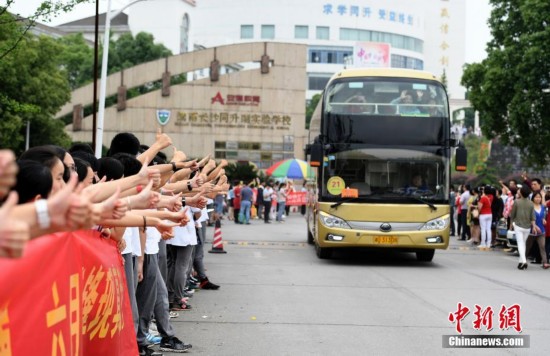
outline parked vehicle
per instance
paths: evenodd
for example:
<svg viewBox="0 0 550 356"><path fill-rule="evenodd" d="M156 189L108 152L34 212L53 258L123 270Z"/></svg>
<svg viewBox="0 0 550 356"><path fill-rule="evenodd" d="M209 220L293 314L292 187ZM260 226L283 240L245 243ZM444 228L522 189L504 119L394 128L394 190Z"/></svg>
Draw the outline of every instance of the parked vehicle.
<svg viewBox="0 0 550 356"><path fill-rule="evenodd" d="M499 242L503 244L507 244L508 240L507 235L508 232L506 220L505 219L501 219L498 223L496 227L496 240Z"/></svg>
<svg viewBox="0 0 550 356"><path fill-rule="evenodd" d="M507 243L509 248L517 249L517 242L515 234L515 231L513 231L509 230L508 232L507 230Z"/></svg>

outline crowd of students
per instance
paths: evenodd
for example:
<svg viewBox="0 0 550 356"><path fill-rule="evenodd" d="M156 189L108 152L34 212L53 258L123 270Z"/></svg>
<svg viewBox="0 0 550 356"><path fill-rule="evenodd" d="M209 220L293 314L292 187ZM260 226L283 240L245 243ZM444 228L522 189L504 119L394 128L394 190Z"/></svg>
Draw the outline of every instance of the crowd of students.
<svg viewBox="0 0 550 356"><path fill-rule="evenodd" d="M170 318L178 317L178 311L191 310L189 299L197 288L215 290L220 287L209 281L203 262L208 200L227 192L229 188L224 169L227 161L217 163L208 156L200 160L189 160L185 153L174 148L169 162L162 151L173 145L169 136L158 131L152 146L142 145L134 134L121 132L113 138L106 158L96 159L90 145L76 143L68 150L53 145L33 147L17 157L9 150L0 150L0 198L3 202L0 212L0 258L19 258L23 255L28 241L53 232L97 229L103 238L113 239L122 255L138 348L140 355L161 355L151 347L159 343L161 351L184 352L190 349L191 345L180 340L171 325Z"/></svg>
<svg viewBox="0 0 550 356"><path fill-rule="evenodd" d="M532 263L539 264L545 269L550 268L548 261L550 254L550 219L547 219L547 214L550 207L550 193L543 190L542 181L538 178L529 179L526 173L522 174L523 184L518 184L515 180L511 180L506 184L500 180L498 188L488 185L473 188L468 185L460 185L456 195L453 188L451 195L451 200L454 204L452 211L456 212L453 217L451 225L451 233L453 237L457 231L458 240L467 241L485 250L498 246L497 236L500 226L506 231L512 231L515 235L519 257L518 269L523 270L527 269L527 258L531 259ZM509 252L517 248L507 248ZM455 217L457 222L455 230Z"/></svg>
<svg viewBox="0 0 550 356"><path fill-rule="evenodd" d="M233 221L237 224L250 224L251 219L263 219L265 224L270 223L274 220L280 223L284 222L285 217L289 215L291 206L287 204L288 195L297 191L292 182L288 181L278 183L271 180L266 182L264 181L255 180L246 185L241 181L236 183L230 187L227 197L227 201L222 197L216 199L216 205L215 209L218 216L223 216L225 210L224 207L227 207L228 219ZM302 216L305 214L305 202L301 207ZM305 192L305 185L300 191Z"/></svg>

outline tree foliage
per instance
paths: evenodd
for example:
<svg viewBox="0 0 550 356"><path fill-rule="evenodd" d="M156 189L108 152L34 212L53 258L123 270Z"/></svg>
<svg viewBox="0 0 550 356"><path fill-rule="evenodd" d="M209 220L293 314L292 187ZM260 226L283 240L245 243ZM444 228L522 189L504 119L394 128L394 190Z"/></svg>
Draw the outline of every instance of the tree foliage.
<svg viewBox="0 0 550 356"><path fill-rule="evenodd" d="M73 90L93 80L94 53L94 49L90 47L81 33L73 34L58 39L59 44L63 47L62 51L60 55L71 89Z"/></svg>
<svg viewBox="0 0 550 356"><path fill-rule="evenodd" d="M129 33L123 34L115 41L110 43L109 48L109 64L108 73L114 73L126 68L132 67L139 64L170 56L172 55L171 51L162 44L156 44L154 41L154 36L148 33L140 32L134 37Z"/></svg>
<svg viewBox="0 0 550 356"><path fill-rule="evenodd" d="M89 2L92 0L48 0L40 2L33 14L25 18L21 17L17 14L14 16L3 17L0 21L0 29L4 26L17 23L18 34L15 36L10 36L9 40L4 43L3 47L0 51L0 60L14 50L25 37L31 27L35 25L36 20L40 20L48 23L52 18L61 13L71 11L77 4ZM15 0L6 0L5 5L0 5L0 15L9 14L11 5L14 4Z"/></svg>
<svg viewBox="0 0 550 356"><path fill-rule="evenodd" d="M172 55L171 51L162 44L155 44L153 35L142 32L133 37L130 33L121 35L117 40L110 40L107 73L111 74L136 65L147 62L170 56ZM86 42L82 34L72 34L59 39L58 42L63 46L62 59L72 89L80 87L93 81L93 49ZM99 57L101 58L103 49L100 49Z"/></svg>
<svg viewBox="0 0 550 356"><path fill-rule="evenodd" d="M26 125L28 121L31 127L30 141L32 145L51 143L65 146L70 143L69 136L63 131L64 123L53 119L54 115L70 98L70 88L65 74L61 69L60 53L62 48L51 38L43 36L39 37L33 36L27 33L23 35L22 39L16 47L6 52L6 48L11 48L14 38L21 36L21 23L11 21L12 15L5 13L0 16L0 53L6 53L0 62L0 126L0 143L2 147L10 148L17 153L23 151Z"/></svg>
<svg viewBox="0 0 550 356"><path fill-rule="evenodd" d="M229 182L235 182L242 181L247 184L258 177L258 173L257 168L247 162L238 162L236 163L232 163L225 167L225 171L228 178Z"/></svg>
<svg viewBox="0 0 550 356"><path fill-rule="evenodd" d="M309 129L309 127L313 113L318 104L321 97L321 94L315 94L310 101L306 106L306 129Z"/></svg>
<svg viewBox="0 0 550 356"><path fill-rule="evenodd" d="M548 124L550 120L550 44L550 2L546 0L489 0L493 8L489 21L493 38L487 45L487 58L481 62L467 65L462 78L462 84L468 89L470 102L479 113L483 134L489 138L500 137L503 142L521 148L529 164L540 167L550 161L550 128Z"/></svg>

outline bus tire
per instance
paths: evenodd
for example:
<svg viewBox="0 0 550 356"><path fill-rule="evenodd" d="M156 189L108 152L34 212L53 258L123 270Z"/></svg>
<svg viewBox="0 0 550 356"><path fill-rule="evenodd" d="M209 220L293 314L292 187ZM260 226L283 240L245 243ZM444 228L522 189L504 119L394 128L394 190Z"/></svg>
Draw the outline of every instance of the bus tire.
<svg viewBox="0 0 550 356"><path fill-rule="evenodd" d="M311 245L315 242L314 241L313 235L309 229L309 228L308 226L307 235L307 243Z"/></svg>
<svg viewBox="0 0 550 356"><path fill-rule="evenodd" d="M425 250L421 250L416 252L417 260L421 262L431 262L433 259L435 253L435 249L427 249Z"/></svg>
<svg viewBox="0 0 550 356"><path fill-rule="evenodd" d="M330 259L332 255L332 249L328 248L322 248L318 246L320 245L315 244L315 248L317 257L320 259Z"/></svg>

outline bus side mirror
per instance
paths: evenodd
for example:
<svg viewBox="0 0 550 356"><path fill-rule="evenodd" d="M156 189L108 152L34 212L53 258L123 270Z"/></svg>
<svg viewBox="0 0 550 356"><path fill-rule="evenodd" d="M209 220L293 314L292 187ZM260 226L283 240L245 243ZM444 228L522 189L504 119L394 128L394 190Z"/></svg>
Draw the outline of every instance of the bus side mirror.
<svg viewBox="0 0 550 356"><path fill-rule="evenodd" d="M455 169L456 171L465 172L467 169L467 149L463 147L458 147L456 148L455 159Z"/></svg>
<svg viewBox="0 0 550 356"><path fill-rule="evenodd" d="M309 145L310 162L310 166L315 167L320 167L322 164L324 156L323 148L322 144L316 143Z"/></svg>

